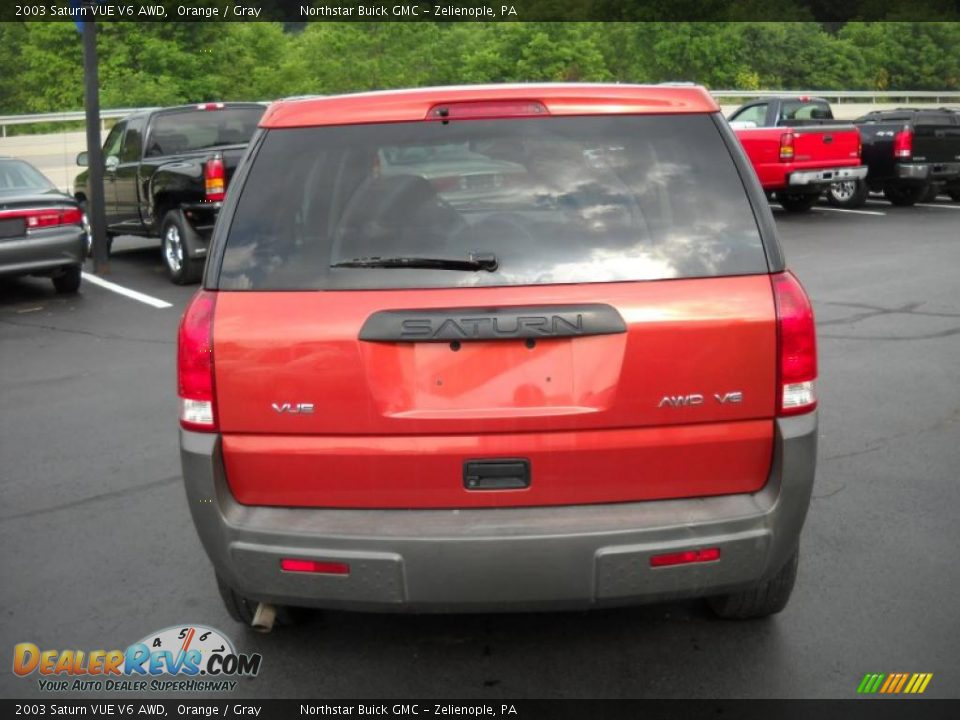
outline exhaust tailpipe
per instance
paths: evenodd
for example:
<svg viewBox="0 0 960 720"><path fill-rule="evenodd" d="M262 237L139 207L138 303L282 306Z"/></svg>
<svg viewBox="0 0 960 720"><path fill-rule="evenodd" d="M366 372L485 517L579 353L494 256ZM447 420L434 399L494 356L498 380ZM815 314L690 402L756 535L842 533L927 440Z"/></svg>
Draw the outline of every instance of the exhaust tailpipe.
<svg viewBox="0 0 960 720"><path fill-rule="evenodd" d="M272 631L276 618L276 607L270 604L264 603L258 603L255 613L251 622L252 629L258 632L264 633L268 633Z"/></svg>

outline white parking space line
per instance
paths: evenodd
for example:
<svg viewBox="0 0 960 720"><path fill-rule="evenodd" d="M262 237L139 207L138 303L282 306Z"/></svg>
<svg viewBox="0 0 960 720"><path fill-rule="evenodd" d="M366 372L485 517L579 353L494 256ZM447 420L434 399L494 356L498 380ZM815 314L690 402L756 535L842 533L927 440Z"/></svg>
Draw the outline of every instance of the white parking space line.
<svg viewBox="0 0 960 720"><path fill-rule="evenodd" d="M103 279L98 276L84 272L82 276L85 281L90 282L111 291L138 301L156 308L162 309L172 307L171 303L159 299Z"/></svg>
<svg viewBox="0 0 960 720"><path fill-rule="evenodd" d="M921 207L941 209L945 209L960 210L960 205L940 204L920 203L916 203L916 207Z"/></svg>
<svg viewBox="0 0 960 720"><path fill-rule="evenodd" d="M827 207L822 207L818 206L811 209L818 211L824 211L867 215L880 216L885 216L886 212L863 210L850 209Z"/></svg>

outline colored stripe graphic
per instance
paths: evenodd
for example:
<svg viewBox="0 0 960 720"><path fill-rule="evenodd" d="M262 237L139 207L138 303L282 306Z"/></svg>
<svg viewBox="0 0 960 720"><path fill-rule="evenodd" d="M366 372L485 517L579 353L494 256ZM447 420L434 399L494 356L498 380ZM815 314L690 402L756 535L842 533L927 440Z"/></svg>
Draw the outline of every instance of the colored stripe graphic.
<svg viewBox="0 0 960 720"><path fill-rule="evenodd" d="M866 673L857 688L858 694L907 694L921 694L925 691L933 676L933 673Z"/></svg>

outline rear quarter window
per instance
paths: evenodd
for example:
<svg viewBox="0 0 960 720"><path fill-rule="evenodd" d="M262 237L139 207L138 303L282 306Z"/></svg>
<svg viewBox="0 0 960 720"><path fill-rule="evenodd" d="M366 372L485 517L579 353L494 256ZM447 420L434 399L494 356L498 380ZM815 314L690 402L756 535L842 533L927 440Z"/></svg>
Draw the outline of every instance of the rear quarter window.
<svg viewBox="0 0 960 720"><path fill-rule="evenodd" d="M279 290L420 288L629 281L766 273L767 263L757 223L733 159L711 115L643 115L405 123L268 130L258 149L229 224L217 285L223 289ZM499 262L496 271L331 267L350 260L397 257L463 259L474 253L493 253Z"/></svg>

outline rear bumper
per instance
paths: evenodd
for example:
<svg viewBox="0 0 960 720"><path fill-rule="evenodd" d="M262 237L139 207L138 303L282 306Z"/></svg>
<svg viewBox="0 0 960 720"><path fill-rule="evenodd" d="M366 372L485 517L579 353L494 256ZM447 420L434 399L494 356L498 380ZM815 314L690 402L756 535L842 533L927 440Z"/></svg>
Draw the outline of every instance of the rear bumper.
<svg viewBox="0 0 960 720"><path fill-rule="evenodd" d="M586 608L711 595L746 588L775 573L795 549L809 503L815 473L817 421L815 414L778 420L770 482L758 493L691 499L596 505L456 510L363 510L251 507L238 504L227 487L218 436L181 431L181 456L188 503L203 545L216 570L225 582L252 599L288 605L384 611L471 611ZM651 555L700 547L720 547L720 561L651 569ZM285 557L349 563L350 576L315 575L281 572L280 559Z"/></svg>
<svg viewBox="0 0 960 720"><path fill-rule="evenodd" d="M66 266L83 264L86 249L83 228L70 226L56 229L45 229L23 239L14 239L0 240L0 276L4 275L8 276L49 273Z"/></svg>
<svg viewBox="0 0 960 720"><path fill-rule="evenodd" d="M185 203L181 205L186 221L190 224L191 229L197 234L196 242L191 244L191 257L206 257L209 239L222 206L222 202L203 202Z"/></svg>
<svg viewBox="0 0 960 720"><path fill-rule="evenodd" d="M863 180L867 175L868 169L866 166L850 167L827 168L801 171L790 173L787 184L792 187L800 186L827 185L837 182L853 180Z"/></svg>
<svg viewBox="0 0 960 720"><path fill-rule="evenodd" d="M919 181L938 180L947 181L960 176L960 163L949 162L947 163L897 163L896 168L896 178L903 180L915 180Z"/></svg>

